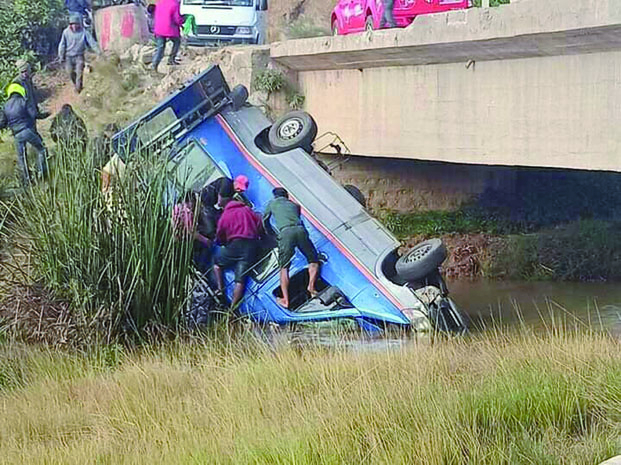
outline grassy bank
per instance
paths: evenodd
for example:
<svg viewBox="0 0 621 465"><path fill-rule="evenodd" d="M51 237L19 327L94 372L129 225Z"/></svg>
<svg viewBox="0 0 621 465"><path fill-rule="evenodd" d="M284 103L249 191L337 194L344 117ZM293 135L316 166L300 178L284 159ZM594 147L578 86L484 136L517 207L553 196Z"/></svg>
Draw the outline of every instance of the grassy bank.
<svg viewBox="0 0 621 465"><path fill-rule="evenodd" d="M263 347L219 349L205 343L180 344L131 354L112 348L89 355L70 355L6 346L0 359L0 416L0 463L128 464L153 463L283 463L349 464L353 463L498 464L595 464L621 451L621 355L618 342L599 335L522 334L413 345L409 349L385 353L359 353L315 350L270 352Z"/></svg>
<svg viewBox="0 0 621 465"><path fill-rule="evenodd" d="M504 191L488 190L455 211L435 211L404 213L394 212L379 212L380 216L391 231L410 245L425 238L443 236L451 247L452 255L449 266L454 277L477 276L517 279L546 279L579 281L621 279L621 231L619 227L621 216L621 176L617 173L600 173L548 170L516 170L514 188Z"/></svg>

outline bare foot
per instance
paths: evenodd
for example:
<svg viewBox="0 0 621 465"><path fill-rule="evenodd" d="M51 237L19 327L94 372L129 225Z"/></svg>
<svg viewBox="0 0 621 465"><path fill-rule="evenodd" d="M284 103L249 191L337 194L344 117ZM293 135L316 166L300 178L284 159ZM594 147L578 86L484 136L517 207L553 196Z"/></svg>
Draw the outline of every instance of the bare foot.
<svg viewBox="0 0 621 465"><path fill-rule="evenodd" d="M308 293L310 294L311 298L315 298L318 294L318 292L314 289L307 289Z"/></svg>
<svg viewBox="0 0 621 465"><path fill-rule="evenodd" d="M288 309L289 307L289 303L287 302L282 298L277 298L277 303L284 308Z"/></svg>

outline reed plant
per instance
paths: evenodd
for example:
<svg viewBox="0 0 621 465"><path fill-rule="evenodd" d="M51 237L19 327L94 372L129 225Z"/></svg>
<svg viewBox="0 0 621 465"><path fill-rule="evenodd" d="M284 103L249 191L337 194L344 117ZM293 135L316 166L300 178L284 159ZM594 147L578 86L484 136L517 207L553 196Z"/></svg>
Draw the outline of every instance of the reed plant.
<svg viewBox="0 0 621 465"><path fill-rule="evenodd" d="M171 225L170 184L166 158L140 149L134 153L122 173L115 176L110 193L106 195L102 192L100 155L89 149L84 153L69 145L57 152L51 160L49 179L28 189L13 202L12 209L15 220L7 232L12 241L13 250L22 254L22 260L14 260L13 274L21 274L21 280L36 284L53 294L54 298L68 303L85 335L103 337L107 343L127 333L139 334L153 327L173 328L178 324L188 291L188 275L191 258L191 242L177 239Z"/></svg>

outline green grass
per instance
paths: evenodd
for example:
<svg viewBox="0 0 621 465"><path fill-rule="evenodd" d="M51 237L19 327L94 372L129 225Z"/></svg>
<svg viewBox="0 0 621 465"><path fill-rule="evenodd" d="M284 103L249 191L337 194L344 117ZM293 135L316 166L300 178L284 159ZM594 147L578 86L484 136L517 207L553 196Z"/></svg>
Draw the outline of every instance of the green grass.
<svg viewBox="0 0 621 465"><path fill-rule="evenodd" d="M405 213L391 211L383 212L379 214L382 221L396 236L402 239L412 236L432 236L442 234L456 233L460 234L477 233L498 234L510 228L497 219L485 212L475 209L464 209L456 211L436 211Z"/></svg>
<svg viewBox="0 0 621 465"><path fill-rule="evenodd" d="M180 464L344 464L359 463L382 464L594 464L621 452L621 357L617 342L602 335L557 332L540 335L525 332L502 336L498 333L432 344L420 343L398 351L367 353L313 349L273 351L259 345L218 347L208 340L180 343L133 352L70 354L8 346L0 354L0 463L127 464L175 463Z"/></svg>
<svg viewBox="0 0 621 465"><path fill-rule="evenodd" d="M621 280L621 234L618 223L594 220L584 220L561 227L533 234L509 236L499 244L490 256L492 261L483 265L488 276L515 279L556 280L588 281L593 280Z"/></svg>

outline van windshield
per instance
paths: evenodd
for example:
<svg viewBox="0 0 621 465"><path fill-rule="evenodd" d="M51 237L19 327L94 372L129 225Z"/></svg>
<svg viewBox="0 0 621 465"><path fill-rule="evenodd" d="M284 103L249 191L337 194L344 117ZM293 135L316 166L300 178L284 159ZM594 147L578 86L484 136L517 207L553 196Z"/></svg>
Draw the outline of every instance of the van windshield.
<svg viewBox="0 0 621 465"><path fill-rule="evenodd" d="M184 5L195 5L218 6L254 6L254 0L183 0Z"/></svg>

